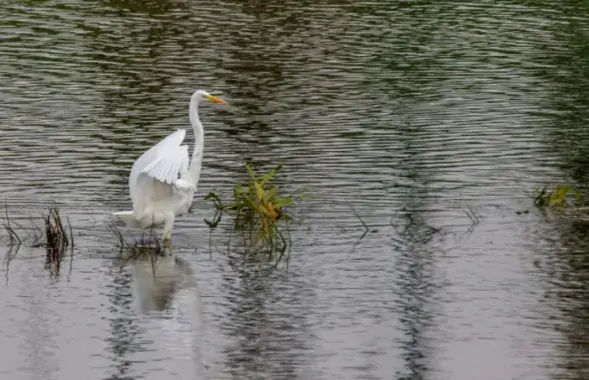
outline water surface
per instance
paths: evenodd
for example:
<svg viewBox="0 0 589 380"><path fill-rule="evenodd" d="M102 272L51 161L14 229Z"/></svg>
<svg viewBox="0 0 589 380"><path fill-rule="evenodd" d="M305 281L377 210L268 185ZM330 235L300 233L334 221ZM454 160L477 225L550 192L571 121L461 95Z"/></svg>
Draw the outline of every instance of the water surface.
<svg viewBox="0 0 589 380"><path fill-rule="evenodd" d="M583 379L587 377L588 242L585 225L557 220L532 209L528 193L535 186L566 181L583 186L587 183L589 66L587 57L589 10L578 2L518 1L481 2L255 1L106 0L101 2L9 0L0 4L0 189L12 221L28 226L54 200L73 225L76 249L63 260L59 274L46 266L44 249L24 247L2 269L0 329L0 375L12 379L307 379ZM118 241L108 227L112 212L131 209L126 180L133 160L152 144L178 128L188 127L188 97L198 87L228 99L230 106L207 105L200 108L206 136L202 178L192 211L175 222L173 255L157 265L155 279L149 262L117 266ZM284 162L284 191L303 189L311 198L293 210L299 222L289 227L293 244L289 265L270 272L239 256L239 243L227 250L229 226L224 224L211 233L202 219L213 215L213 206L201 199L212 190L228 197L232 184L244 177L243 163L246 159L263 168ZM352 207L369 227L369 233L360 240L364 230Z"/></svg>

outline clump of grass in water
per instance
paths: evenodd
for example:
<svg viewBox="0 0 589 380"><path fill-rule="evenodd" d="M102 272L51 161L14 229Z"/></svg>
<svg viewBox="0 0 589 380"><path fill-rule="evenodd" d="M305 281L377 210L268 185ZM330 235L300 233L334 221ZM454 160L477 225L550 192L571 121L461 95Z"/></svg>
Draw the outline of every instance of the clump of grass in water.
<svg viewBox="0 0 589 380"><path fill-rule="evenodd" d="M119 248L120 246L119 259L122 261L123 265L130 261L144 260L149 258L152 262L159 257L163 257L166 253L166 249L155 236L153 232L154 228L150 227L148 237L145 236L145 230L142 231L142 234L139 240L135 239L132 245L126 242L121 232L116 227L111 225L110 228L119 240Z"/></svg>
<svg viewBox="0 0 589 380"><path fill-rule="evenodd" d="M564 211L565 207L570 206L577 208L583 206L583 195L580 190L573 186L568 184L561 184L551 188L545 186L539 189L535 189L533 192L534 205L540 209L551 208L560 212Z"/></svg>
<svg viewBox="0 0 589 380"><path fill-rule="evenodd" d="M49 207L47 215L42 215L44 226L44 230L36 226L31 216L32 223L38 234L34 231L32 247L45 247L46 257L45 267L52 270L58 275L63 256L68 248L71 248L71 253L73 258L74 242L73 230L67 217L67 230L60 213L59 208L55 203ZM13 226L23 227L15 222L10 220L6 206L5 214L6 220L5 228L9 235L9 245L10 249L9 254L8 261L17 253L21 245L26 243L26 238L21 238L18 234ZM10 255L13 247L16 247L14 255Z"/></svg>
<svg viewBox="0 0 589 380"><path fill-rule="evenodd" d="M245 185L238 181L233 190L233 199L225 204L216 193L210 192L204 200L212 200L217 211L213 221L205 220L209 227L214 228L220 223L223 212L234 217L234 229L243 231L248 251L267 252L271 258L274 252L280 251L279 261L290 244L285 238L278 225L282 221L286 223L292 219L286 208L294 203L293 195L281 196L278 188L274 183L275 177L279 172L283 165L278 165L262 175L256 174L250 164L246 164L248 177Z"/></svg>
<svg viewBox="0 0 589 380"><path fill-rule="evenodd" d="M70 245L73 251L74 244L72 228L68 218L69 233L69 237L61 218L58 206L54 204L55 205L50 206L48 214L44 216L45 234L46 266L49 267L53 264L57 272L59 271L60 264L64 253Z"/></svg>
<svg viewBox="0 0 589 380"><path fill-rule="evenodd" d="M541 210L549 210L554 211L560 217L564 217L575 221L584 223L589 222L589 206L585 203L583 194L579 189L572 185L568 184L560 184L551 188L545 186L539 189L535 189L532 195L535 206Z"/></svg>

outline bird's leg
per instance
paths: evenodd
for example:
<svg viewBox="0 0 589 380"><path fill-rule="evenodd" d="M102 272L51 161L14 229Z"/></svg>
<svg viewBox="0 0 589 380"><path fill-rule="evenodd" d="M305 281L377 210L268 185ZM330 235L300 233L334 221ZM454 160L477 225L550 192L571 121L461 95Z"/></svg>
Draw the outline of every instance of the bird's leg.
<svg viewBox="0 0 589 380"><path fill-rule="evenodd" d="M170 242L172 232L174 223L175 216L173 212L168 212L167 214L166 212L164 219L163 236L163 240L165 244L169 244Z"/></svg>

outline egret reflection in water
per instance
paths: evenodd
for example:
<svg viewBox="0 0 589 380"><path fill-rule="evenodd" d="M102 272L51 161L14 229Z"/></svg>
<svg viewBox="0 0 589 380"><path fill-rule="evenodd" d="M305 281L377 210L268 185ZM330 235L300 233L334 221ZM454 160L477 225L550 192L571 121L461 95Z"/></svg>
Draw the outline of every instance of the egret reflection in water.
<svg viewBox="0 0 589 380"><path fill-rule="evenodd" d="M191 289L195 286L195 282L193 270L187 262L179 258L172 255L165 255L165 256L134 261L131 265L133 282L133 288L136 301L140 312L147 313L154 311L164 311L170 308L178 291L182 289Z"/></svg>

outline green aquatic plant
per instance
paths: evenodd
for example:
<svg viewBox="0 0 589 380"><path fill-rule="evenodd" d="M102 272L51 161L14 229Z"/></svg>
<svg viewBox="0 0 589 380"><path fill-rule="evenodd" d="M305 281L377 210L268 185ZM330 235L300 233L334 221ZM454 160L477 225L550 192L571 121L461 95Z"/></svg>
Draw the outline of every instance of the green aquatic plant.
<svg viewBox="0 0 589 380"><path fill-rule="evenodd" d="M287 207L293 205L295 198L303 199L303 194L293 195L281 195L279 187L275 183L275 178L282 168L281 163L263 174L256 174L251 164L246 164L247 174L247 179L245 183L239 182L233 188L231 201L223 202L216 193L211 192L205 196L205 200L212 200L216 210L215 218L211 221L204 219L211 229L216 227L220 221L223 214L231 215L234 219L233 227L244 232L249 246L258 250L265 250L270 253L279 250L283 253L285 249L289 246L279 226L280 222L288 222L292 220L292 216L287 212Z"/></svg>
<svg viewBox="0 0 589 380"><path fill-rule="evenodd" d="M560 184L551 188L547 186L538 189L534 189L533 193L534 205L539 208L552 208L561 211L567 206L577 207L582 206L584 200L582 192L571 184Z"/></svg>

